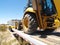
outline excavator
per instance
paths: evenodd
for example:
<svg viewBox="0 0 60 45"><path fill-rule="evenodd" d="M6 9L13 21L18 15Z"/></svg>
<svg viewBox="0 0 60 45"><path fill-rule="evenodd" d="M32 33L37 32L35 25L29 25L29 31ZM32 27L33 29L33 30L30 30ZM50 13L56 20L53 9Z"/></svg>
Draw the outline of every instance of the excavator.
<svg viewBox="0 0 60 45"><path fill-rule="evenodd" d="M24 15L22 20L21 21L23 29L24 32L28 34L31 33L35 32L39 27L39 30L43 30L43 31L47 30L52 32L59 27L60 27L60 0L28 0L27 6L26 7L24 11Z"/></svg>

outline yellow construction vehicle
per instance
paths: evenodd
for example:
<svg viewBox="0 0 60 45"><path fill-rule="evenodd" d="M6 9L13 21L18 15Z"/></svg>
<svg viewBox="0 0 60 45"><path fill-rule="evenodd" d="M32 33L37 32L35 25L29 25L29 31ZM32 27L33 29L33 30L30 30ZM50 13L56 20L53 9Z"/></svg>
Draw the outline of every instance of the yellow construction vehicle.
<svg viewBox="0 0 60 45"><path fill-rule="evenodd" d="M25 12L22 20L23 29L25 33L32 33L35 32L37 29L39 27L40 30L43 29L45 31L47 28L49 31L51 31L51 32L54 31L54 29L55 29L60 26L60 0L28 0L28 3L24 13ZM52 30L53 29L53 30Z"/></svg>
<svg viewBox="0 0 60 45"><path fill-rule="evenodd" d="M11 31L14 27L14 29L18 29L18 23L20 22L14 21L12 23L11 21L11 25L10 23L8 27Z"/></svg>

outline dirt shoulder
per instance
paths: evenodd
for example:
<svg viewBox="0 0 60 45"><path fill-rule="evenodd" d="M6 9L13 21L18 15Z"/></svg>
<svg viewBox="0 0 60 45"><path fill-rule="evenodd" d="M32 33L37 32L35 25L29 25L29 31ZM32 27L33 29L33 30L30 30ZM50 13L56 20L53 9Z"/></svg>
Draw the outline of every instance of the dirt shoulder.
<svg viewBox="0 0 60 45"><path fill-rule="evenodd" d="M11 34L9 30L6 29L5 31L0 30L0 45L19 45L19 43L15 37ZM1 29L1 28L0 27L0 29Z"/></svg>

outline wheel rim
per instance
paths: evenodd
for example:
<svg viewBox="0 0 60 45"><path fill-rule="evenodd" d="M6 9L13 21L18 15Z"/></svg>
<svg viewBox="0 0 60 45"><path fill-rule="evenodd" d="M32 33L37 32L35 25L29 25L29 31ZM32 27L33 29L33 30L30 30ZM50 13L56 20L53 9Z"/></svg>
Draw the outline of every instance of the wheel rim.
<svg viewBox="0 0 60 45"><path fill-rule="evenodd" d="M28 20L27 16L24 20L24 24L27 29L28 27Z"/></svg>
<svg viewBox="0 0 60 45"><path fill-rule="evenodd" d="M28 17L25 17L23 20L23 26L24 32L27 32L28 30L29 25L28 27L29 22Z"/></svg>

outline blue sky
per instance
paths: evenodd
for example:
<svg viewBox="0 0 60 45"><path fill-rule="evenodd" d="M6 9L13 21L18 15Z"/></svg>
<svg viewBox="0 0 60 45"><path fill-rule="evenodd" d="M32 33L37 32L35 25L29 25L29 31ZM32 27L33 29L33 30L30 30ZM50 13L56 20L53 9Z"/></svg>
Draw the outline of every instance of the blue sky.
<svg viewBox="0 0 60 45"><path fill-rule="evenodd" d="M13 19L22 19L24 10L24 7L26 7L27 0L0 0L0 24L5 23L10 20Z"/></svg>

